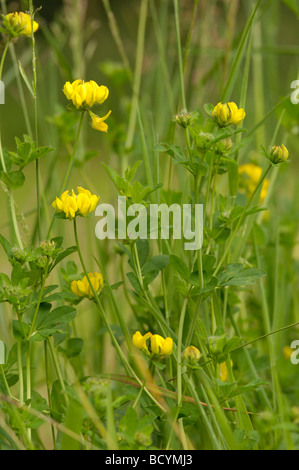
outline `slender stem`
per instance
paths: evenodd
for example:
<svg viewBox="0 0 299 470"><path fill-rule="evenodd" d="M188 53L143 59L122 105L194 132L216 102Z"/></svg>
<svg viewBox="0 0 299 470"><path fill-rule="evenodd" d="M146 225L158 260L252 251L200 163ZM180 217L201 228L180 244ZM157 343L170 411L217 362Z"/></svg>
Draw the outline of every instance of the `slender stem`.
<svg viewBox="0 0 299 470"><path fill-rule="evenodd" d="M27 342L26 361L26 400L31 400L31 345L29 341ZM27 434L29 439L31 440L31 429L27 427ZM30 407L30 403L29 402L28 407Z"/></svg>
<svg viewBox="0 0 299 470"><path fill-rule="evenodd" d="M44 347L45 367L45 375L46 381L47 393L49 406L52 410L52 404L50 386L50 375L49 366L48 349L48 345L47 338L44 342ZM54 427L52 421L51 424L51 430L53 442L53 447L55 450L56 446L55 432Z"/></svg>
<svg viewBox="0 0 299 470"><path fill-rule="evenodd" d="M177 389L178 387L177 394L177 401L178 407L180 407L182 402L182 342L184 323L188 299L186 298L185 298L182 309L180 317L178 333L177 354L177 378L178 384Z"/></svg>
<svg viewBox="0 0 299 470"><path fill-rule="evenodd" d="M177 401L178 411L182 405L183 394L182 396L182 341L184 325L186 310L188 299L185 297L180 317L178 333L177 354ZM181 435L181 440L185 449L188 448L184 428L182 417L179 421L179 427Z"/></svg>
<svg viewBox="0 0 299 470"><path fill-rule="evenodd" d="M242 213L234 230L230 236L229 241L223 254L221 259L218 264L213 274L214 277L218 272L222 265L231 247L237 233L246 215L247 210L248 210L255 195L265 179L271 168L271 164L269 164L269 166L261 177L255 189L251 195Z"/></svg>
<svg viewBox="0 0 299 470"><path fill-rule="evenodd" d="M37 76L36 57L35 38L33 30L34 12L33 5L33 1L29 0L29 8L31 20L31 31L32 53L32 59L33 81L33 89L34 111L34 118L35 140L35 144L38 148L38 121L37 98ZM42 237L41 234L41 215L40 192L40 186L39 165L39 161L37 158L35 163L36 171L36 189L37 209L37 213L38 235L40 241Z"/></svg>
<svg viewBox="0 0 299 470"><path fill-rule="evenodd" d="M23 249L23 245L21 239L18 226L17 221L15 210L15 206L13 193L12 189L9 188L8 190L11 213L12 221L17 242L20 248ZM9 40L6 44L1 60L0 67L0 81L2 77L2 75L4 63L8 48L9 44ZM7 173L7 170L3 153L1 138L1 130L0 133L0 159L2 167L4 172Z"/></svg>
<svg viewBox="0 0 299 470"><path fill-rule="evenodd" d="M3 380L7 394L10 398L14 398L10 390L5 374L3 367L2 363L1 365L0 363L0 369Z"/></svg>
<svg viewBox="0 0 299 470"><path fill-rule="evenodd" d="M10 42L11 41L7 41L7 42L4 49L1 60L0 65L0 81L2 78L3 68L6 56Z"/></svg>
<svg viewBox="0 0 299 470"><path fill-rule="evenodd" d="M84 110L81 114L79 123L75 142L72 154L69 163L63 182L60 189L60 194L64 191L67 185L71 171L73 167L75 157L78 146L80 134L81 132L84 115ZM53 215L49 229L47 235L47 239L49 239L52 228L55 220L54 215Z"/></svg>
<svg viewBox="0 0 299 470"><path fill-rule="evenodd" d="M34 329L41 301L42 301L43 292L44 292L45 285L47 278L49 266L49 261L48 261L46 266L39 295L37 303L32 321L30 329L28 336L28 339L32 336Z"/></svg>
<svg viewBox="0 0 299 470"><path fill-rule="evenodd" d="M22 356L22 343L23 342L19 341L17 343L17 361L18 365L19 385L19 397L20 405L22 406L24 402L24 382L23 375Z"/></svg>
<svg viewBox="0 0 299 470"><path fill-rule="evenodd" d="M142 383L128 362L121 348L120 347L106 316L106 314L104 310L97 294L91 281L86 268L82 254L79 242L77 230L76 219L74 219L74 234L79 257L84 273L87 279L95 300L96 304L103 319L107 328L109 334L119 356L121 361L127 372L133 375L138 382L141 387ZM155 399L149 391L145 388L146 393L151 399L162 411L166 412L165 408Z"/></svg>
<svg viewBox="0 0 299 470"><path fill-rule="evenodd" d="M174 5L175 19L176 34L177 46L178 53L179 71L180 80L181 96L182 107L185 111L187 109L186 106L185 88L184 85L184 72L183 67L182 52L180 34L179 10L178 0L173 0Z"/></svg>

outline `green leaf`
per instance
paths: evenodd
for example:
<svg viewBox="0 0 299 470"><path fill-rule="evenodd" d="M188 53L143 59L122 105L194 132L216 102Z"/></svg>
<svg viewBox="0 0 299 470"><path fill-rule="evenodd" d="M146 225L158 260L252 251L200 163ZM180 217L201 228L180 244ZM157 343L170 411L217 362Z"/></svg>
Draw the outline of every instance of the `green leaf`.
<svg viewBox="0 0 299 470"><path fill-rule="evenodd" d="M283 0L286 5L295 13L298 15L299 15L299 0Z"/></svg>
<svg viewBox="0 0 299 470"><path fill-rule="evenodd" d="M78 402L73 399L70 399L68 408L66 413L66 417L64 423L64 425L79 437L81 433L82 426L83 412L82 408ZM62 433L62 439L60 449L63 450L80 450L81 446L80 441L76 439L65 433Z"/></svg>
<svg viewBox="0 0 299 470"><path fill-rule="evenodd" d="M5 149L2 149L3 153L4 162L5 164L6 172L9 172L11 169L12 163L9 152ZM1 158L0 160L0 171L4 171L4 169L2 165Z"/></svg>
<svg viewBox="0 0 299 470"><path fill-rule="evenodd" d="M211 104L204 104L204 109L209 116L211 116L215 106Z"/></svg>
<svg viewBox="0 0 299 470"><path fill-rule="evenodd" d="M55 309L49 312L49 304L41 304L38 314L36 325L36 329L41 337L46 337L51 335L55 332L60 330L63 325L73 320L76 314L76 310L70 306L62 306ZM32 337L35 339L39 339L39 337Z"/></svg>
<svg viewBox="0 0 299 470"><path fill-rule="evenodd" d="M140 295L142 293L141 288L141 287L138 280L136 276L133 272L130 272L126 274L134 290Z"/></svg>
<svg viewBox="0 0 299 470"><path fill-rule="evenodd" d="M22 340L26 339L28 335L30 330L30 327L27 323L23 322L22 324L18 321L20 320L13 320L12 324L13 328L13 334L15 339L18 340Z"/></svg>
<svg viewBox="0 0 299 470"><path fill-rule="evenodd" d="M169 263L169 256L167 255L156 255L158 256L153 256L144 266L142 270L142 274L144 275L153 271L157 271L159 272L165 268Z"/></svg>
<svg viewBox="0 0 299 470"><path fill-rule="evenodd" d="M51 270L65 258L77 251L77 247L76 246L72 246L59 253L59 254L56 259L54 264L51 269Z"/></svg>
<svg viewBox="0 0 299 470"><path fill-rule="evenodd" d="M248 285L253 284L255 280L262 277L266 275L266 273L260 269L256 268L249 268L239 273L235 276L231 278L220 283L219 286L235 286Z"/></svg>
<svg viewBox="0 0 299 470"><path fill-rule="evenodd" d="M0 242L8 258L11 258L12 256L12 252L10 244L5 237L0 234Z"/></svg>
<svg viewBox="0 0 299 470"><path fill-rule="evenodd" d="M67 340L65 348L59 347L58 350L63 353L69 358L71 358L79 356L83 348L83 340L80 338L71 338Z"/></svg>
<svg viewBox="0 0 299 470"><path fill-rule="evenodd" d="M34 93L32 87L32 86L22 65L20 61L21 60L18 60L19 70L22 77L28 89L32 96L33 97L34 97Z"/></svg>
<svg viewBox="0 0 299 470"><path fill-rule="evenodd" d="M8 188L15 190L21 188L23 185L25 181L25 177L22 171L18 170L19 171L12 171L8 173L6 173L2 171L1 174L1 179L5 184Z"/></svg>
<svg viewBox="0 0 299 470"><path fill-rule="evenodd" d="M166 153L176 160L176 161L181 162L186 161L185 155L180 147L172 144L166 143L161 143L155 147L155 150Z"/></svg>
<svg viewBox="0 0 299 470"><path fill-rule="evenodd" d="M188 282L190 282L190 273L189 269L184 261L175 255L170 255L169 258L169 262L170 264L179 275L181 278Z"/></svg>

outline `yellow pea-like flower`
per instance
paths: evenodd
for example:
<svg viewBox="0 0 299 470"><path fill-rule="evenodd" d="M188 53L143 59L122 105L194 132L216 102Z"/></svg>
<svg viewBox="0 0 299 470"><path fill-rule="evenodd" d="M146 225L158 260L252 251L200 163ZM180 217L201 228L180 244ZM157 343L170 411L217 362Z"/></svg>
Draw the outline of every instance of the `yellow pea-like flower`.
<svg viewBox="0 0 299 470"><path fill-rule="evenodd" d="M74 105L77 109L86 107L91 108L95 104L101 104L107 99L109 95L109 91L107 87L102 85L100 86L94 81L85 82L81 79L78 79L71 83L69 81L65 83L63 90L65 95L67 99L72 101Z"/></svg>
<svg viewBox="0 0 299 470"><path fill-rule="evenodd" d="M262 168L259 166L252 163L247 163L249 164L244 164L240 166L238 170L242 187L245 188L249 196L253 193L259 181L262 174ZM260 203L263 202L267 194L270 182L269 179L265 179L262 185L260 196Z"/></svg>
<svg viewBox="0 0 299 470"><path fill-rule="evenodd" d="M239 125L244 119L246 115L245 110L242 108L239 109L237 105L233 102L229 102L228 105L228 106L230 110L230 124Z"/></svg>
<svg viewBox="0 0 299 470"><path fill-rule="evenodd" d="M90 111L89 112L92 121L91 124L93 129L103 132L107 132L108 130L108 126L104 121L108 118L111 113L111 111L108 112L104 117L100 117Z"/></svg>
<svg viewBox="0 0 299 470"><path fill-rule="evenodd" d="M146 354L150 356L151 354L148 347L147 340L152 336L151 332L146 333L143 337L140 331L136 331L132 338L134 346L141 350Z"/></svg>
<svg viewBox="0 0 299 470"><path fill-rule="evenodd" d="M64 212L66 217L67 218L72 220L78 215L85 217L87 217L90 213L94 211L99 201L99 197L95 195L92 195L90 191L85 189L81 187L77 187L78 195L72 190L70 195L69 190L65 191L59 198L57 196L52 205L59 213Z"/></svg>
<svg viewBox="0 0 299 470"><path fill-rule="evenodd" d="M217 123L221 127L225 127L231 124L238 125L244 120L246 114L244 109L242 108L239 109L237 105L233 102L223 103L219 102L214 108L212 112L212 116Z"/></svg>
<svg viewBox="0 0 299 470"><path fill-rule="evenodd" d="M72 281L71 285L71 289L74 294L81 298L86 297L90 299L94 298L94 294L92 289L88 281L87 276L84 276L82 280ZM92 273L88 273L88 276L95 292L98 294L100 293L103 287L104 282L102 274L98 272L94 272Z"/></svg>
<svg viewBox="0 0 299 470"><path fill-rule="evenodd" d="M160 357L164 356L168 356L172 354L173 346L173 342L172 338L167 337L165 339L159 335L156 334L151 336L151 351L154 356L158 356Z"/></svg>
<svg viewBox="0 0 299 470"><path fill-rule="evenodd" d="M146 333L143 337L139 330L133 336L133 343L136 347L144 352L149 356L157 358L158 357L162 357L171 355L173 350L173 341L171 337L164 338L159 335L155 334L154 335L150 332Z"/></svg>
<svg viewBox="0 0 299 470"><path fill-rule="evenodd" d="M8 13L4 18L8 21L9 26L14 33L14 35L18 36L22 35L31 36L33 29L33 33L35 33L40 25L35 21L31 22L31 17L28 13L21 12ZM8 29L6 33L11 34ZM4 29L5 27L5 23L3 23Z"/></svg>

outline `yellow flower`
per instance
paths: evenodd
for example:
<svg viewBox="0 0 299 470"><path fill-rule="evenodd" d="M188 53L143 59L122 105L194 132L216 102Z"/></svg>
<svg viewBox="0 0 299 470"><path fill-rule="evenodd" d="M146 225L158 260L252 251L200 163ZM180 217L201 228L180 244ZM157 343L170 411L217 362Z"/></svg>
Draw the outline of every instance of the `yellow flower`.
<svg viewBox="0 0 299 470"><path fill-rule="evenodd" d="M238 125L244 120L246 114L243 108L239 109L237 105L233 102L226 103L222 104L220 101L214 108L212 112L212 116L219 126L223 127L227 126L231 124Z"/></svg>
<svg viewBox="0 0 299 470"><path fill-rule="evenodd" d="M95 209L99 200L99 197L90 193L90 191L85 189L81 187L77 187L78 195L72 190L70 195L69 190L64 191L60 197L61 198L56 197L55 201L53 201L52 205L59 213L64 212L66 217L71 220L75 218L77 214L84 217L87 217L89 213L93 212Z"/></svg>
<svg viewBox="0 0 299 470"><path fill-rule="evenodd" d="M86 276L84 276L82 280L74 281L72 281L71 285L71 289L73 293L79 297L87 297L91 300L94 296L93 292ZM88 273L89 278L94 289L96 293L100 293L103 287L104 282L102 274L97 272L93 272L95 273Z"/></svg>
<svg viewBox="0 0 299 470"><path fill-rule="evenodd" d="M164 338L159 335L156 334L151 336L151 349L152 355L161 357L164 356L168 356L172 354L173 346L173 342L172 338L168 337L164 339Z"/></svg>
<svg viewBox="0 0 299 470"><path fill-rule="evenodd" d="M183 353L183 358L191 365L196 365L198 362L200 358L201 354L199 350L195 347L194 346L190 346L186 348Z"/></svg>
<svg viewBox="0 0 299 470"><path fill-rule="evenodd" d="M148 348L147 341L152 335L150 332L146 333L143 337L140 332L141 331L136 331L136 333L134 334L132 339L135 346L136 347L144 352L148 355L150 355L150 352Z"/></svg>
<svg viewBox="0 0 299 470"><path fill-rule="evenodd" d="M228 372L226 363L225 362L220 365L220 376L221 380L225 382L226 381L227 381L228 376ZM233 366L233 362L231 361L230 360L231 366Z"/></svg>
<svg viewBox="0 0 299 470"><path fill-rule="evenodd" d="M111 111L108 112L104 117L100 117L90 111L89 110L89 114L92 120L92 122L91 124L93 129L103 132L107 132L108 128L108 126L104 121L108 118L111 113Z"/></svg>
<svg viewBox="0 0 299 470"><path fill-rule="evenodd" d="M259 166L252 163L247 163L249 164L244 164L239 167L238 171L241 178L241 185L245 188L249 195L251 195L255 189L260 179L262 172L262 168ZM262 186L260 197L260 203L262 203L266 197L270 181L269 179L265 179Z"/></svg>
<svg viewBox="0 0 299 470"><path fill-rule="evenodd" d="M9 27L12 31L14 36L24 35L31 36L32 32L32 24L33 26L33 32L36 32L39 26L36 21L31 22L31 17L29 14L21 12L15 12L6 15L5 18L7 20ZM11 34L9 30L5 31L9 34ZM3 24L5 26L5 20Z"/></svg>
<svg viewBox="0 0 299 470"><path fill-rule="evenodd" d="M133 343L136 347L144 352L148 355L154 357L161 357L168 356L172 354L173 346L173 342L172 338L167 337L165 339L159 335L155 334L153 335L149 332L142 336L139 330L133 336Z"/></svg>
<svg viewBox="0 0 299 470"><path fill-rule="evenodd" d="M289 153L287 149L284 145L280 145L282 146L273 146L270 150L270 159L272 163L277 164L281 163L286 162L289 156Z"/></svg>
<svg viewBox="0 0 299 470"><path fill-rule="evenodd" d="M80 108L91 107L95 104L101 104L107 99L109 95L109 91L107 87L102 85L100 86L94 81L84 82L81 78L71 83L69 81L65 83L63 90L66 97L73 102L74 106L78 109Z"/></svg>
<svg viewBox="0 0 299 470"><path fill-rule="evenodd" d="M99 199L99 197L95 195L92 195L89 190L87 190L81 187L77 187L78 192L77 201L78 209L81 215L85 217L90 213L94 211L97 206Z"/></svg>

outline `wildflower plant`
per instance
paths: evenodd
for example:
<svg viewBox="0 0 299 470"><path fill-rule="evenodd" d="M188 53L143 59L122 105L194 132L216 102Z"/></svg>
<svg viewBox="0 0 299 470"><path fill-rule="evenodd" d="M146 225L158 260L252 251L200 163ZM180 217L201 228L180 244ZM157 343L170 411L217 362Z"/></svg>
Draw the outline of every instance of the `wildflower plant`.
<svg viewBox="0 0 299 470"><path fill-rule="evenodd" d="M283 52L274 43L270 61L265 61L264 38L272 37L289 6L298 17L299 11L291 2L275 2L275 7L257 2L193 2L190 10L177 0L161 2L136 1L132 11L119 6L128 23L138 20L136 51L131 37L125 40L126 28L117 23L113 2L102 0L110 35L86 14L85 1L63 2L63 8L48 25L41 11L28 0L27 11L9 11L10 3L0 0L1 14L0 80L5 83L9 106L1 108L0 144L1 230L0 317L0 450L176 450L188 452L205 449L221 450L298 449L297 373L291 361L298 331L297 259L296 146L297 111L287 98L274 97L277 89L286 87L285 77L278 73ZM119 196L128 213L113 211L114 240L108 240L108 212ZM197 207L202 206L202 243L185 250L185 244L198 234ZM153 207L157 212L156 225L141 231L141 215L150 223ZM190 228L175 212L190 208ZM101 218L102 237L96 237L97 217ZM273 82L263 82L264 65ZM162 212L166 209L168 218L167 237ZM118 50L121 61L110 60ZM99 202L108 210L100 216ZM235 24L243 24L241 37ZM218 25L210 34L209 23Z"/></svg>

